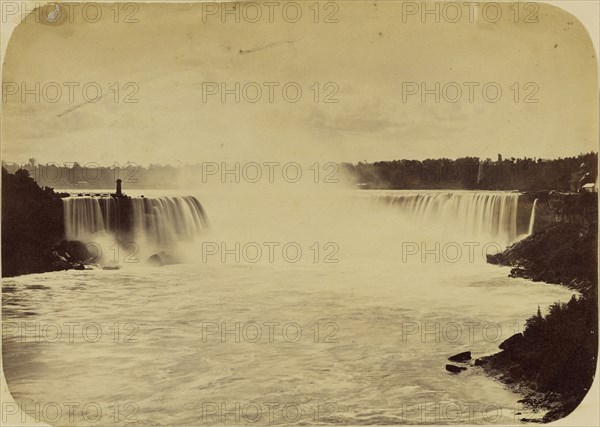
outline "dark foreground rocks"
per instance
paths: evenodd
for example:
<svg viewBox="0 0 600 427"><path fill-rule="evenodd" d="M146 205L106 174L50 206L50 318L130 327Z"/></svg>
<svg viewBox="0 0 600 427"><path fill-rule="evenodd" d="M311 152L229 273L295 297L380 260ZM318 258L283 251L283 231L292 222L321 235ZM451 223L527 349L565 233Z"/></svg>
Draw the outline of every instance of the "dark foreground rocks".
<svg viewBox="0 0 600 427"><path fill-rule="evenodd" d="M80 241L70 241L64 240L55 248L57 252L68 260L75 263L88 263L96 260L96 255L95 251L90 250L91 246L89 247L84 243Z"/></svg>
<svg viewBox="0 0 600 427"><path fill-rule="evenodd" d="M88 249L84 243L79 241L62 241L60 244L46 252L43 257L41 265L45 271L58 271L74 269L75 270L87 270L86 265L97 261L96 254Z"/></svg>
<svg viewBox="0 0 600 427"><path fill-rule="evenodd" d="M466 362L470 360L471 360L472 356L470 351L466 351L455 355L448 358L449 361L458 362Z"/></svg>
<svg viewBox="0 0 600 427"><path fill-rule="evenodd" d="M463 364L468 362L472 359L470 350L465 352L462 352L455 355L449 357L448 360L454 362L459 363L463 363ZM450 364L445 364L445 368L448 372L455 373L459 373L467 369L466 367L462 366L458 366Z"/></svg>
<svg viewBox="0 0 600 427"><path fill-rule="evenodd" d="M509 352L518 350L524 339L524 337L522 333L518 333L513 335L506 340L502 342L499 346L500 349Z"/></svg>
<svg viewBox="0 0 600 427"><path fill-rule="evenodd" d="M513 267L510 276L565 285L578 291L581 295L575 296L567 303L555 303L549 309L547 314L543 316L539 307L537 314L527 320L523 333L514 335L500 344L501 352L477 359L475 364L491 376L505 383L508 387L526 396L519 402L532 409L548 411L542 421L548 422L563 418L574 410L586 395L594 380L598 350L597 247L597 227L563 223L550 226L513 245L504 252L488 257L488 262Z"/></svg>
<svg viewBox="0 0 600 427"><path fill-rule="evenodd" d="M461 367L449 364L446 364L445 369L450 372L455 373L459 373L467 369L466 367Z"/></svg>
<svg viewBox="0 0 600 427"><path fill-rule="evenodd" d="M509 276L556 284L561 284L584 293L596 292L597 276L597 226L584 226L566 223L559 223L546 228L514 244L503 252L487 256L488 263L513 267Z"/></svg>
<svg viewBox="0 0 600 427"><path fill-rule="evenodd" d="M96 262L99 255L93 249L93 245L87 246L82 242L64 240L63 198L69 193L58 193L48 187L40 188L34 179L30 177L28 171L20 169L12 175L3 167L2 172L2 277L8 277L26 274L39 273L74 269L79 270L89 269L87 265Z"/></svg>
<svg viewBox="0 0 600 427"><path fill-rule="evenodd" d="M565 417L575 409L584 398L593 382L595 370L594 338L585 337L581 334L573 339L565 338L553 342L557 337L551 337L530 328L523 338L506 345L504 342L500 345L508 349L496 354L478 359L478 364L489 375L503 382L512 390L524 395L520 403L529 408L548 411L543 418L542 422L549 422ZM582 346L578 352L577 346Z"/></svg>
<svg viewBox="0 0 600 427"><path fill-rule="evenodd" d="M60 258L49 259L49 253L63 238L64 234L62 197L66 194L56 193L49 187L40 188L26 170L20 170L13 174L9 174L3 167L2 172L2 276L6 277L32 273L39 273L68 267Z"/></svg>

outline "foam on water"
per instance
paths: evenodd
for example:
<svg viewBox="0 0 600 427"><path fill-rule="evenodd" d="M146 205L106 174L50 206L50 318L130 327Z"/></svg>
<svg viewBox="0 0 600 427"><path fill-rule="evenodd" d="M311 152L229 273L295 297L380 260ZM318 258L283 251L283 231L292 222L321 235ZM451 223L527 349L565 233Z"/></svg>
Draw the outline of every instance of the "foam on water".
<svg viewBox="0 0 600 427"><path fill-rule="evenodd" d="M196 245L210 241L245 242L296 241L306 250L314 241L339 244L338 263L314 262L312 254L297 263L236 263L231 256L225 261L202 263L198 246L188 246L189 263L159 267L131 264L120 270L69 271L18 277L4 280L3 321L66 325L77 322L75 341L34 342L35 327L25 341L9 333L4 342L4 367L10 389L18 403L47 402L97 402L108 415L96 424L78 418L78 425L113 425L111 404L133 402L139 407L134 418L144 425L321 424L499 424L518 424L517 401L521 398L473 367L458 375L445 372L447 357L462 351L473 351L474 358L495 352L502 341L522 329L525 319L558 300L567 301L572 293L564 288L507 277L509 269L486 264L483 256L460 262L421 257L418 253L403 259L404 244L426 244L429 251L437 243L463 243L462 214L491 225L472 227L511 236L512 225L499 223L500 217L512 222L515 197L439 196L418 200L397 192L400 208L372 202L373 192L342 192L319 195L303 193L268 194L260 198L249 192L196 193L211 216L211 229L198 237ZM216 402L233 411L224 421L212 415L206 419L207 404ZM86 341L82 334L83 324L100 324L102 336L95 342ZM235 416L236 403L249 418L252 401L264 411L256 423ZM442 412L444 405L462 405L462 414L455 419L455 411ZM283 418L283 406L303 409L298 420L291 411ZM100 227L95 207L88 223ZM266 404L278 403L272 421ZM470 419L465 404L478 404ZM68 424L68 413L64 410L62 420L53 424ZM416 407L427 404L427 417ZM121 333L115 343L115 323ZM91 328L86 338L96 339ZM262 334L257 340L257 323Z"/></svg>

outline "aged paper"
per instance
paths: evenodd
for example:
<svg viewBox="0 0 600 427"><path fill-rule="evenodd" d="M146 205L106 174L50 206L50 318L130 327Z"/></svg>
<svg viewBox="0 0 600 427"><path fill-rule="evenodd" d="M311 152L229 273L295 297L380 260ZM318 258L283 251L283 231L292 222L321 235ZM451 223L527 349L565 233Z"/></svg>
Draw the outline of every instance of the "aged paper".
<svg viewBox="0 0 600 427"><path fill-rule="evenodd" d="M556 421L565 425L598 424L597 356L598 102L598 3L517 2L295 1L247 2L2 2L2 423L8 425L112 426L117 425L394 425L403 424L510 425Z"/></svg>

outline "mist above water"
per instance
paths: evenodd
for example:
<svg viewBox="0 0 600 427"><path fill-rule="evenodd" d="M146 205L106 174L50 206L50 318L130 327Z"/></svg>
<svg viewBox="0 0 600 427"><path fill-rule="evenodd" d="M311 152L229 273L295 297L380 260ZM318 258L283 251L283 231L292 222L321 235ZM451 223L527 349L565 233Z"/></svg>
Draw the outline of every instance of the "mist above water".
<svg viewBox="0 0 600 427"><path fill-rule="evenodd" d="M377 200L383 192L349 190L324 186L239 186L178 192L144 191L145 199L197 197L211 221L193 240L185 231L175 250L185 263L158 267L143 263L123 263L120 270L69 271L10 278L4 320L85 324L93 322L104 327L104 338L91 345L78 336L75 343L61 342L33 346L10 337L5 343L8 386L18 402L97 402L104 410L120 398L137 405L136 419L147 425L196 425L203 421L203 402L225 402L229 409L238 404L274 402L303 407L300 422L332 424L404 424L402 405L428 402L484 405L492 403L500 410L499 422L512 423L519 396L471 368L458 378L444 370L448 356L469 349L476 357L494 352L538 307L571 297L570 291L507 277L506 269L486 264L480 251L487 238L474 227L465 235L466 217L461 207L470 205L473 212L489 212L489 216L470 215L496 225L485 228L493 238L510 234L512 215L500 215L501 205L512 210L515 196L501 193L454 193L424 192L420 204L407 192L385 192L400 203L390 205ZM258 342L218 332L206 337L206 324L229 329L254 322L260 326L273 321L279 325L272 343L265 332ZM136 342L114 344L114 323L137 327ZM446 340L443 327L478 323L472 338L466 329ZM439 422L488 424L479 411L475 418L438 418ZM294 323L302 330L298 341L283 337L281 326ZM333 411L322 412L316 420L310 408L332 404ZM263 247L263 257L255 263L245 259L255 257L254 248ZM209 424L228 425L236 420L230 416L224 423L214 417ZM175 219L158 209L159 222ZM276 424L294 424L277 413ZM252 424L272 425L267 416ZM302 249L302 256L292 263L296 247ZM282 248L291 242L289 257L285 259ZM274 248L274 262L267 257L269 244ZM407 337L406 324L418 329ZM475 247L475 258L469 259L468 248ZM463 252L457 260L453 251L459 247ZM94 425L112 425L112 419ZM174 247L157 245L152 250ZM483 325L492 325L484 335ZM222 244L228 252L223 259Z"/></svg>
<svg viewBox="0 0 600 427"><path fill-rule="evenodd" d="M473 263L475 253L477 262L486 260L482 250L495 253L516 240L518 194L502 192L444 191L387 191L353 190L340 185L281 185L271 184L210 187L204 190L179 191L168 197L157 197L160 191L146 191L146 197L135 194L131 201L110 197L70 197L64 200L66 239L90 242L117 240L137 243L143 258L162 250L176 254L181 260L194 264L212 262L252 263L297 262L321 261L326 256L330 262L357 261L426 261L440 256ZM290 250L289 256L272 257L274 251ZM130 203L130 208L123 210L122 203Z"/></svg>

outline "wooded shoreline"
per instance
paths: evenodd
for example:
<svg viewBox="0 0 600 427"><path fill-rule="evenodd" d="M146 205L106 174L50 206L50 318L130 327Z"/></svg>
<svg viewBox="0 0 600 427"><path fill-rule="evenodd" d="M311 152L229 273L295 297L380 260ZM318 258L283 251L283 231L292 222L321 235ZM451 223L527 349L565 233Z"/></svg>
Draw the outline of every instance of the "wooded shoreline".
<svg viewBox="0 0 600 427"><path fill-rule="evenodd" d="M527 320L524 331L511 337L500 345L502 351L491 356L480 358L477 362L487 374L503 382L511 389L524 395L520 403L535 411L547 411L541 422L549 422L563 418L577 408L592 385L596 369L598 350L598 333L597 224L557 223L540 230L513 245L500 254L488 255L488 262L495 264L513 267L510 276L566 286L577 291L581 296L575 296L567 303L556 303L551 306L547 315L543 316L539 308L537 314Z"/></svg>

